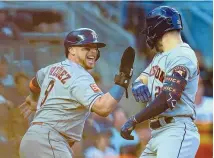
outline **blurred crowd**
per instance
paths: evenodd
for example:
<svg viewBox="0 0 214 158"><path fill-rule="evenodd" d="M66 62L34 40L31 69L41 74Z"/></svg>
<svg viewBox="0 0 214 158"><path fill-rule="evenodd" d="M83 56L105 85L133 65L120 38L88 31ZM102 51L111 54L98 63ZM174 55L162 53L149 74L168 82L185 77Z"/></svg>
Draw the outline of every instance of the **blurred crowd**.
<svg viewBox="0 0 214 158"><path fill-rule="evenodd" d="M8 10L0 10L0 24L1 30L0 37L6 39L20 39L21 37L21 32L30 32L51 33L59 33L64 31L62 21L63 21L62 16L60 12L52 11L39 11L35 12L31 11L21 11L11 12Z"/></svg>
<svg viewBox="0 0 214 158"><path fill-rule="evenodd" d="M145 20L148 8L147 11L140 2L138 3L134 1L130 1L122 3L115 1L114 2L108 3L97 2L93 2L94 5L100 9L99 13L100 13L106 18L120 25L126 30L134 35L135 37L136 44L137 48L137 52L146 59L147 63L146 65L150 63L153 57L155 52L152 50L150 50L146 43L145 37L141 33L142 31L145 27ZM213 71L212 67L210 68L206 67L205 60L203 56L203 53L196 49L195 48L196 56L197 54L200 69L200 73L202 80L204 86L206 90L204 93L205 96L212 97L213 95ZM120 9L121 15L121 17L113 13L116 11L111 11L116 9ZM158 5L162 5L163 1L158 1L160 2L155 2L153 8ZM184 41L188 43L188 42L185 37L183 37Z"/></svg>
<svg viewBox="0 0 214 158"><path fill-rule="evenodd" d="M120 128L127 120L129 116L124 110L122 105L118 105L118 108L113 111L113 113L106 118L99 117L98 115L92 113L86 122L84 130L83 140L80 142L75 144L73 149L75 157L79 158L83 157L88 158L102 158L107 157L116 158L135 158L139 156L150 138L150 130L148 127L148 121L137 126L133 133L135 139L131 141L123 139L120 135ZM11 158L19 157L18 153L19 145L17 140L22 137L30 124L29 120L24 120L17 107L22 104L29 93L29 82L32 76L18 68L15 71L11 69L12 62L7 54L0 53L0 130L0 157ZM12 40L19 41L23 39L21 32L36 32L47 33L51 32L58 33L64 31L63 24L63 15L54 11L44 11L36 12L30 11L10 12L7 10L0 10L0 42L6 40ZM202 132L201 137L201 141L204 145L199 148L197 158L203 158L199 155L207 154L206 158L211 158L208 156L212 155L212 147L210 141L212 139L213 105L213 69L209 69L205 66L202 52L195 50L199 62L200 76L199 86L195 102L196 103L197 121L199 128ZM135 35L137 48L137 52L146 59L147 63L150 62L154 54L146 45L144 38L138 34L144 27L143 18L145 18L145 10L141 7L136 7L134 3L130 2L125 8L126 10L125 19L120 25L129 32ZM120 23L115 10L119 8L119 5L115 2L108 3L106 6L98 2L93 3L99 8L103 16L109 19L116 23ZM102 78L98 72L91 72L97 83L103 90L105 93L106 88L102 83ZM108 10L108 4L113 8L111 13ZM36 63L31 56L33 66L35 67L37 63Z"/></svg>

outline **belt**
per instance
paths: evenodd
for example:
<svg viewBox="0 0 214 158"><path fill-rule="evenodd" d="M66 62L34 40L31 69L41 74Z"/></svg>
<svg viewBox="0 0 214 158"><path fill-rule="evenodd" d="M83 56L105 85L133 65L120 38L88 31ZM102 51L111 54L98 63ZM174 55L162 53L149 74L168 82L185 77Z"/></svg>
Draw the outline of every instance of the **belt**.
<svg viewBox="0 0 214 158"><path fill-rule="evenodd" d="M73 141L69 141L70 138L64 134L58 131L57 131L59 134L65 138L70 147L72 147L75 142ZM46 123L43 122L32 122L32 125L42 125Z"/></svg>
<svg viewBox="0 0 214 158"><path fill-rule="evenodd" d="M174 119L172 118L174 117L161 117L163 118L158 118L160 119L153 121L155 120L151 120L150 123L150 128L154 130L159 128L167 124L172 123Z"/></svg>

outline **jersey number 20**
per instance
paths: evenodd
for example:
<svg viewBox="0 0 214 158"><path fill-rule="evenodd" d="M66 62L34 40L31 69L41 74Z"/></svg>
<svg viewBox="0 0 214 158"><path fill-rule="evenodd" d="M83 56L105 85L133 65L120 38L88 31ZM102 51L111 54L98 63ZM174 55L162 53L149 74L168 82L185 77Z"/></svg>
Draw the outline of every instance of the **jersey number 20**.
<svg viewBox="0 0 214 158"><path fill-rule="evenodd" d="M42 107L46 100L48 96L48 95L52 89L54 85L55 81L56 80L51 80L49 83L45 92L45 96L42 100L40 107Z"/></svg>

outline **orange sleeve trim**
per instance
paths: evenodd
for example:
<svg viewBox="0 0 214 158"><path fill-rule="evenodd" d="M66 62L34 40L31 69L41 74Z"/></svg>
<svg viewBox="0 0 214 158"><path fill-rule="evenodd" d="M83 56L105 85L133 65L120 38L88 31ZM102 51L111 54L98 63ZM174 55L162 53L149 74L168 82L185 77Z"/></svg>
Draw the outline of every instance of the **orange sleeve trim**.
<svg viewBox="0 0 214 158"><path fill-rule="evenodd" d="M35 76L30 82L29 86L31 91L34 93L40 93L41 90L37 82ZM35 84L35 82L36 82L36 83Z"/></svg>

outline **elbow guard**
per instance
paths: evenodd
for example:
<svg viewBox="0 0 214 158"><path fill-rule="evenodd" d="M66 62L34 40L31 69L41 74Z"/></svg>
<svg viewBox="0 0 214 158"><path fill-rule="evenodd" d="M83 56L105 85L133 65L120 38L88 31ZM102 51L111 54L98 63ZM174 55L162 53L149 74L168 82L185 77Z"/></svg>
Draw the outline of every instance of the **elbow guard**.
<svg viewBox="0 0 214 158"><path fill-rule="evenodd" d="M29 87L31 92L34 94L38 95L39 94L41 90L39 85L35 77L30 81Z"/></svg>
<svg viewBox="0 0 214 158"><path fill-rule="evenodd" d="M174 108L178 100L180 100L182 93L184 90L187 83L187 82L184 77L183 78L180 74L176 73L172 73L174 74L171 76L166 76L166 78L165 78L163 87L162 91L165 92L166 97L166 101L169 108L172 109Z"/></svg>

